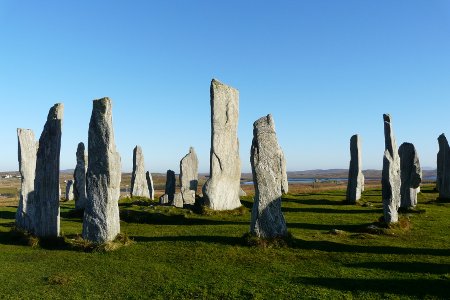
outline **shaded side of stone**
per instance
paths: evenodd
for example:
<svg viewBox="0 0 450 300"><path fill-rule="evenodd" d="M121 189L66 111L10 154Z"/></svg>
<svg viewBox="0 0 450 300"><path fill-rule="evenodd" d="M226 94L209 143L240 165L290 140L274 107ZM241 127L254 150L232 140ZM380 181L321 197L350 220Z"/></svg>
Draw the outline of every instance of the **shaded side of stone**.
<svg viewBox="0 0 450 300"><path fill-rule="evenodd" d="M361 146L359 136L355 135L351 137L350 144L350 151L351 157L349 170L347 192L347 201L350 203L356 203L361 197L361 195L364 190L364 176L362 172Z"/></svg>
<svg viewBox="0 0 450 300"><path fill-rule="evenodd" d="M77 163L74 172L74 192L75 205L76 209L84 209L86 204L87 198L86 184L87 162L87 157L84 143L80 142L77 148L76 157Z"/></svg>
<svg viewBox="0 0 450 300"><path fill-rule="evenodd" d="M422 181L422 170L420 164L418 155L416 150L413 144L409 143L403 143L399 148L400 165L401 175L401 200L400 207L405 208L414 208L417 204L417 195L420 190L420 184Z"/></svg>

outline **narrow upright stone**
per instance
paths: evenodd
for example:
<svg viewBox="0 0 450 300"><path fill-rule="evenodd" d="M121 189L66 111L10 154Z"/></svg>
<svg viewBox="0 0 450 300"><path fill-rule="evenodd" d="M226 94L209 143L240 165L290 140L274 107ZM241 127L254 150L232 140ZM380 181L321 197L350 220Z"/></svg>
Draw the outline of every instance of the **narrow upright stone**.
<svg viewBox="0 0 450 300"><path fill-rule="evenodd" d="M188 154L181 160L180 165L180 172L181 194L184 204L191 205L195 204L195 196L197 191L198 183L198 160L197 156L193 147L191 147Z"/></svg>
<svg viewBox="0 0 450 300"><path fill-rule="evenodd" d="M275 125L272 116L269 115L256 121L253 126L253 139L251 149L251 162L255 193L254 203L252 211L251 233L262 238L271 238L287 236L287 226L281 208L281 200L282 194L288 192L288 182L287 178L285 158L282 150L278 143L275 129Z"/></svg>
<svg viewBox="0 0 450 300"><path fill-rule="evenodd" d="M401 175L401 200L400 207L405 208L414 208L417 204L417 195L420 189L420 184L422 180L422 172L417 152L413 144L409 143L403 143L399 148L400 165Z"/></svg>
<svg viewBox="0 0 450 300"><path fill-rule="evenodd" d="M241 206L239 196L240 188L241 166L239 155L239 143L237 135L239 111L239 94L238 90L223 84L213 78L211 85L210 91L211 99L211 141L210 164L210 177L203 187L203 193L206 205L214 210L232 210Z"/></svg>
<svg viewBox="0 0 450 300"><path fill-rule="evenodd" d="M87 199L86 183L87 161L87 157L84 143L80 142L78 145L76 155L77 164L74 173L74 193L75 205L76 209L84 209L86 205Z"/></svg>
<svg viewBox="0 0 450 300"><path fill-rule="evenodd" d="M73 201L74 199L74 181L72 180L68 180L66 186L66 190L65 197L66 201Z"/></svg>
<svg viewBox="0 0 450 300"><path fill-rule="evenodd" d="M131 181L131 197L136 196L141 197L150 198L149 190L145 170L144 156L142 150L140 146L136 146L133 151L133 169Z"/></svg>
<svg viewBox="0 0 450 300"><path fill-rule="evenodd" d="M58 237L60 233L60 187L59 183L60 165L60 154L62 130L62 126L63 112L64 108L63 104L55 104L49 111L48 117L42 133L39 140L39 147L37 153L36 165L35 190L34 196L35 210L34 234L39 237L47 237L51 238Z"/></svg>
<svg viewBox="0 0 450 300"><path fill-rule="evenodd" d="M393 132L390 115L384 113L383 117L384 121L385 145L385 149L383 162L382 181L382 192L384 217L386 224L398 222L398 209L400 205L400 188L401 184L400 171L400 160L395 139Z"/></svg>
<svg viewBox="0 0 450 300"><path fill-rule="evenodd" d="M21 187L18 208L16 214L16 226L26 231L30 232L34 231L33 223L34 215L33 199L34 193L34 185L36 166L37 145L33 131L28 129L17 129L18 143L18 151L19 171L21 175Z"/></svg>
<svg viewBox="0 0 450 300"><path fill-rule="evenodd" d="M85 209L83 223L83 238L95 243L104 243L114 240L120 232L120 222L118 202L120 195L121 169L121 159L119 154L116 149L114 135L112 111L112 101L108 98L103 98L98 100L94 100L92 114L89 126L88 145L87 193L88 199Z"/></svg>
<svg viewBox="0 0 450 300"><path fill-rule="evenodd" d="M173 202L176 189L176 179L175 172L171 170L168 170L166 175L166 179L165 194L168 195L169 202Z"/></svg>
<svg viewBox="0 0 450 300"><path fill-rule="evenodd" d="M353 135L350 140L350 151L351 157L349 170L347 192L347 201L350 203L356 203L361 197L361 195L364 190L364 176L362 172L361 146L359 135Z"/></svg>
<svg viewBox="0 0 450 300"><path fill-rule="evenodd" d="M450 200L450 148L447 140L444 134L441 134L438 139L439 147L439 151L437 155L437 188L439 192L439 198L445 200Z"/></svg>
<svg viewBox="0 0 450 300"><path fill-rule="evenodd" d="M148 170L146 173L146 178L149 194L149 198L152 200L154 200L154 186L151 173Z"/></svg>

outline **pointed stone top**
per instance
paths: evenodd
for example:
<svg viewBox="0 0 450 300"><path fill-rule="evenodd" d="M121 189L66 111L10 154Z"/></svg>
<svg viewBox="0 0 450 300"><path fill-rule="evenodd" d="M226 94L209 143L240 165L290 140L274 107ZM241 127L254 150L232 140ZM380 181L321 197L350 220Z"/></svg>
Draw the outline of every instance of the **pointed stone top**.
<svg viewBox="0 0 450 300"><path fill-rule="evenodd" d="M438 137L438 141L447 141L446 137L444 133L443 133Z"/></svg>
<svg viewBox="0 0 450 300"><path fill-rule="evenodd" d="M195 151L194 147L191 146L189 150L189 153L195 153Z"/></svg>
<svg viewBox="0 0 450 300"><path fill-rule="evenodd" d="M142 150L141 146L137 145L136 145L134 149L134 151L137 151L142 152Z"/></svg>
<svg viewBox="0 0 450 300"><path fill-rule="evenodd" d="M238 90L230 86L223 83L216 79L212 79L211 84L211 89L215 88L230 89L237 91Z"/></svg>
<svg viewBox="0 0 450 300"><path fill-rule="evenodd" d="M391 118L390 114L383 114L383 116L384 122L391 123Z"/></svg>
<svg viewBox="0 0 450 300"><path fill-rule="evenodd" d="M254 129L258 128L258 131L261 132L269 132L274 133L275 131L275 124L273 118L271 114L267 114L269 115L262 117L253 123Z"/></svg>
<svg viewBox="0 0 450 300"><path fill-rule="evenodd" d="M58 103L54 105L49 111L47 120L49 121L54 120L61 120L63 117L64 106L62 103Z"/></svg>
<svg viewBox="0 0 450 300"><path fill-rule="evenodd" d="M78 144L77 151L84 152L85 150L85 146L83 142L81 142Z"/></svg>

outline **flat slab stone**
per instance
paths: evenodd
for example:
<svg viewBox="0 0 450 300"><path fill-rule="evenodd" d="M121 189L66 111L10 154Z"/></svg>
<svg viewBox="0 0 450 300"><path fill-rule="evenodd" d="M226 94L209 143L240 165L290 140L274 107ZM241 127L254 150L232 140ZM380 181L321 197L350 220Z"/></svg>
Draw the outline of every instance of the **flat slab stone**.
<svg viewBox="0 0 450 300"><path fill-rule="evenodd" d="M237 135L239 112L239 92L235 89L219 82L219 81L212 79L210 91L211 95L211 134L210 173L210 177L203 187L203 194L206 206L214 210L232 210L241 206L239 197L241 170L241 164L239 154L239 143Z"/></svg>

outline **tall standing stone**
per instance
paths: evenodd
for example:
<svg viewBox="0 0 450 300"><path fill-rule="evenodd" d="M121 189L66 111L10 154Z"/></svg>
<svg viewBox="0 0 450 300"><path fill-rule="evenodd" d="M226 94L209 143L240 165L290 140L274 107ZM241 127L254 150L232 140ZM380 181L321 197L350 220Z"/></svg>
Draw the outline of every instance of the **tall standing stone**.
<svg viewBox="0 0 450 300"><path fill-rule="evenodd" d="M422 180L422 172L417 152L413 144L409 143L403 143L399 148L400 165L401 175L401 200L400 207L405 208L414 208L417 204L417 195L420 188L420 184Z"/></svg>
<svg viewBox="0 0 450 300"><path fill-rule="evenodd" d="M150 198L149 190L146 177L145 168L144 157L140 146L136 146L133 151L133 169L131 181L131 197L136 196L141 197Z"/></svg>
<svg viewBox="0 0 450 300"><path fill-rule="evenodd" d="M68 180L66 186L66 190L65 197L66 201L73 201L74 199L74 181L72 180Z"/></svg>
<svg viewBox="0 0 450 300"><path fill-rule="evenodd" d="M173 204L175 196L176 186L176 179L175 172L171 170L168 170L166 176L165 194L160 198L160 204Z"/></svg>
<svg viewBox="0 0 450 300"><path fill-rule="evenodd" d="M398 209L400 205L400 188L401 184L400 171L400 160L395 139L393 132L390 115L384 113L383 117L384 121L385 149L383 162L382 181L382 192L384 217L386 224L398 222Z"/></svg>
<svg viewBox="0 0 450 300"><path fill-rule="evenodd" d="M86 205L87 199L86 183L87 161L87 157L84 143L80 142L78 145L76 155L77 164L74 173L74 193L75 205L76 209L84 209Z"/></svg>
<svg viewBox="0 0 450 300"><path fill-rule="evenodd" d="M19 171L21 175L21 187L18 208L16 214L16 226L29 232L33 232L34 230L33 224L34 214L33 200L34 192L34 186L36 166L37 145L33 131L28 129L17 129L18 143L18 151Z"/></svg>
<svg viewBox="0 0 450 300"><path fill-rule="evenodd" d="M237 135L239 111L239 94L238 90L223 84L213 78L210 89L211 101L211 141L210 164L210 177L203 187L203 193L206 205L214 210L230 210L235 209L241 206L239 196L240 188L241 164L239 154L239 143Z"/></svg>
<svg viewBox="0 0 450 300"><path fill-rule="evenodd" d="M251 233L262 238L271 238L287 236L287 226L281 208L281 200L282 194L288 192L288 182L287 178L285 158L282 150L278 143L276 134L274 120L270 114L257 120L253 126L253 139L251 149L251 162L255 194L254 203L252 211Z"/></svg>
<svg viewBox="0 0 450 300"><path fill-rule="evenodd" d="M42 133L39 140L39 147L37 153L36 164L35 191L34 195L35 211L34 234L39 237L47 237L51 238L58 237L60 232L60 187L59 183L60 165L60 154L62 130L62 121L64 108L63 104L55 104L49 111L48 117Z"/></svg>
<svg viewBox="0 0 450 300"><path fill-rule="evenodd" d="M146 173L146 178L149 194L149 198L152 200L154 200L154 186L151 173L148 170Z"/></svg>
<svg viewBox="0 0 450 300"><path fill-rule="evenodd" d="M450 199L450 148L447 140L444 134L441 134L438 139L439 147L439 151L437 155L437 188L439 192L439 198L447 200Z"/></svg>
<svg viewBox="0 0 450 300"><path fill-rule="evenodd" d="M198 184L198 160L197 156L193 147L191 147L188 154L181 160L180 165L180 172L181 194L184 204L190 205L195 204L195 196L197 192Z"/></svg>
<svg viewBox="0 0 450 300"><path fill-rule="evenodd" d="M89 126L88 145L87 193L88 199L85 209L83 224L83 238L95 243L104 243L114 240L120 232L120 222L118 202L120 195L121 169L121 159L119 154L116 149L114 135L112 111L112 101L108 98L101 98L103 99L94 100L92 114Z"/></svg>
<svg viewBox="0 0 450 300"><path fill-rule="evenodd" d="M356 203L361 197L361 195L364 190L364 176L362 172L361 146L359 135L353 135L350 140L350 151L351 157L349 170L347 192L347 201L350 203Z"/></svg>

